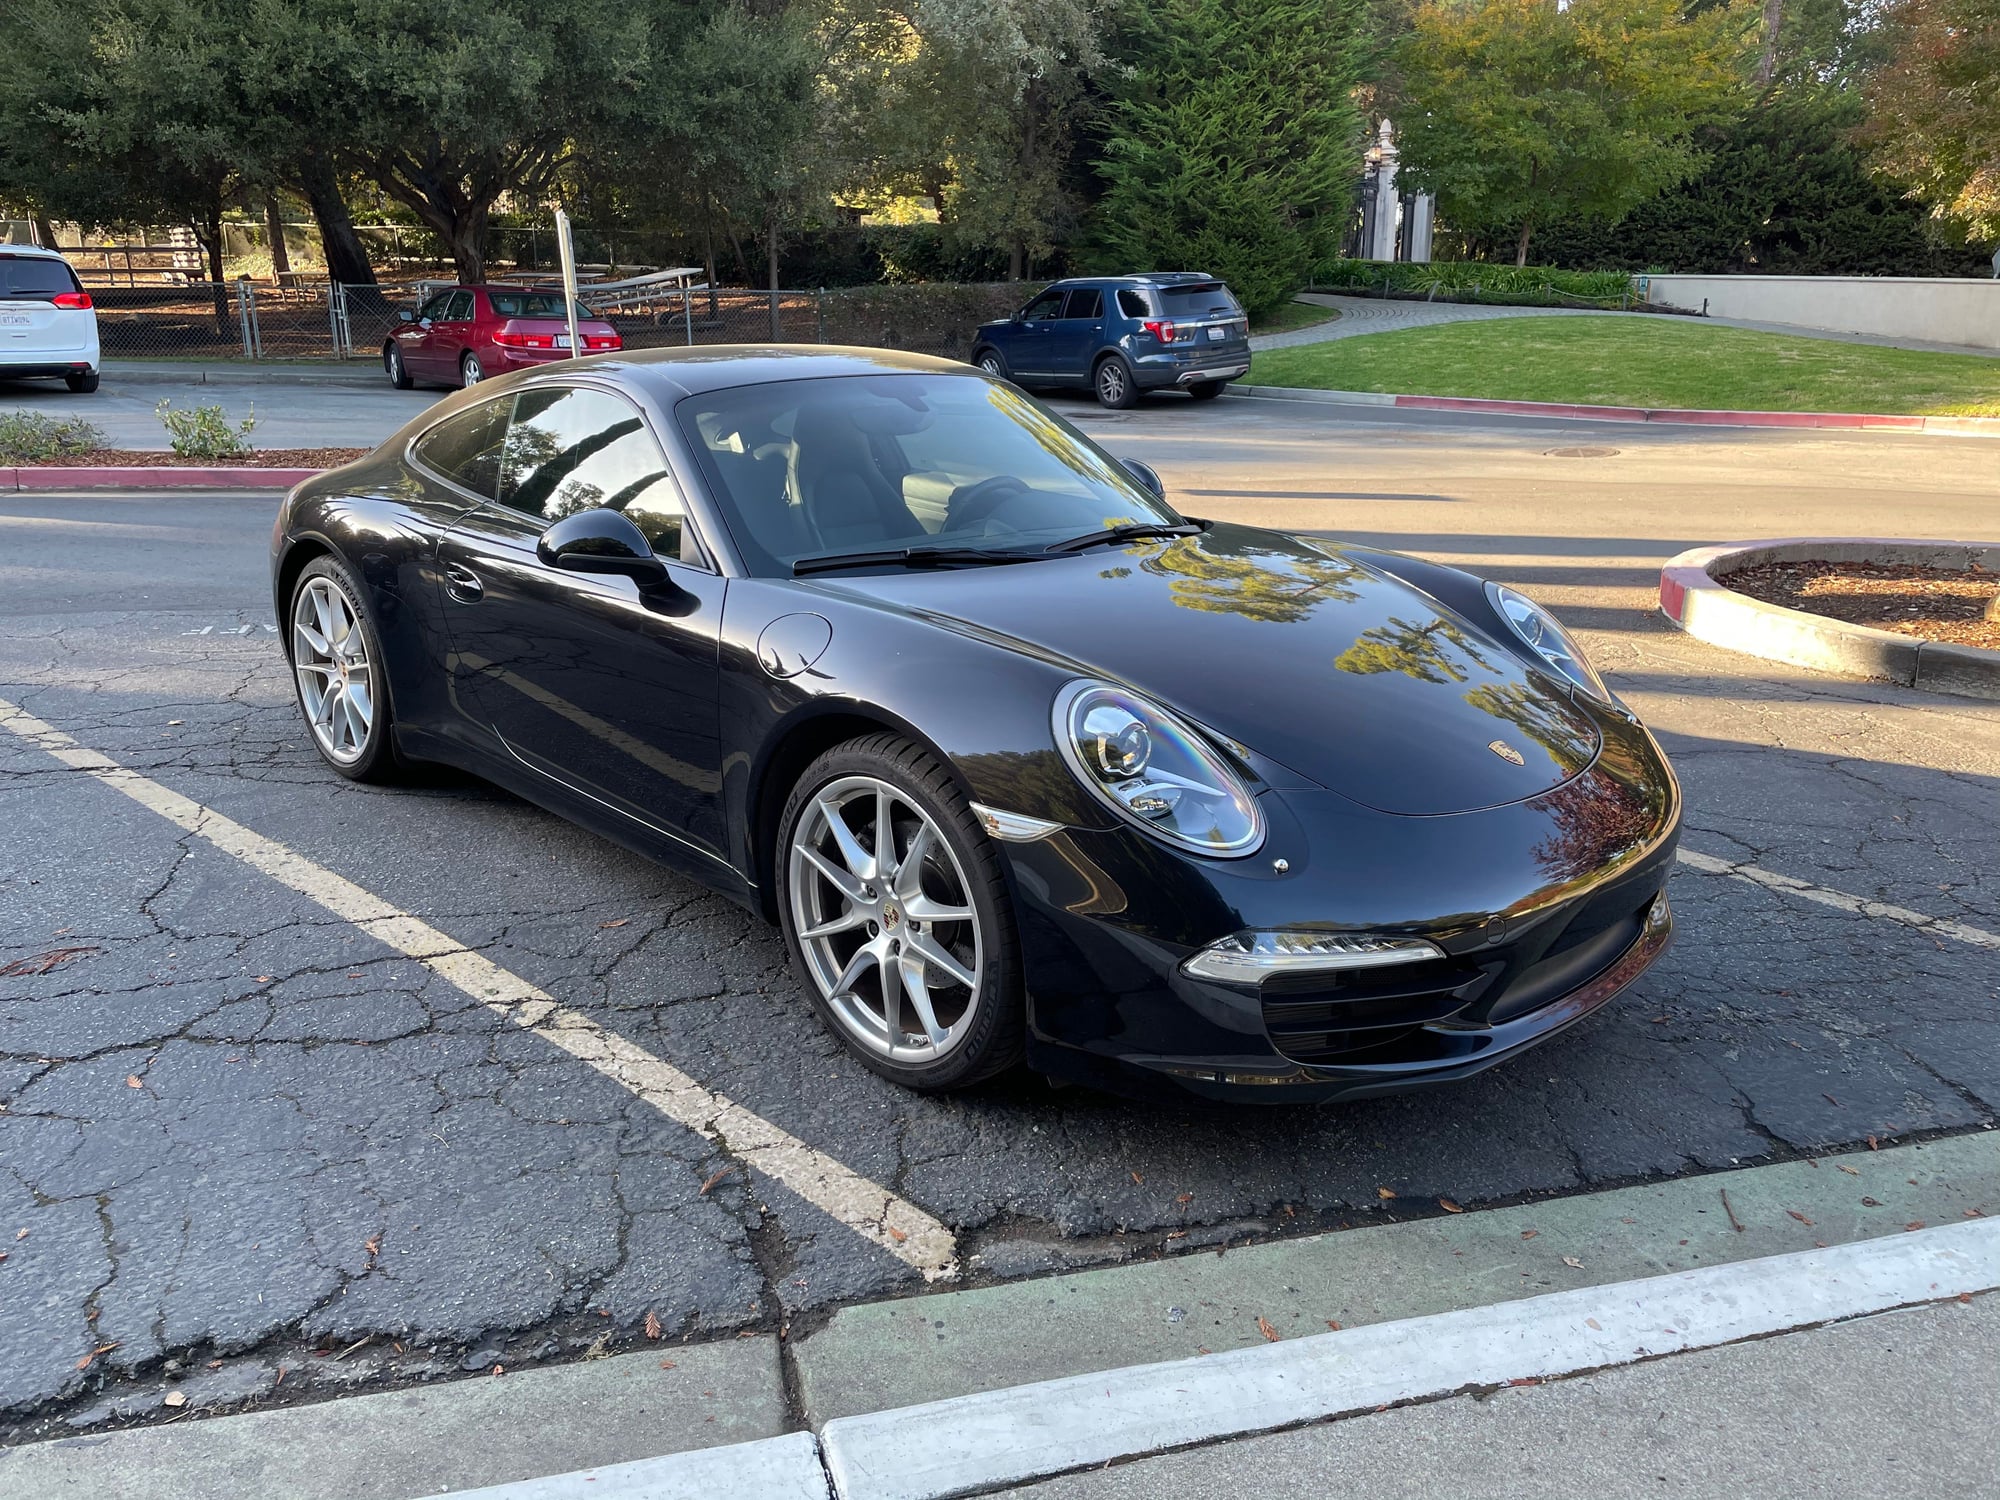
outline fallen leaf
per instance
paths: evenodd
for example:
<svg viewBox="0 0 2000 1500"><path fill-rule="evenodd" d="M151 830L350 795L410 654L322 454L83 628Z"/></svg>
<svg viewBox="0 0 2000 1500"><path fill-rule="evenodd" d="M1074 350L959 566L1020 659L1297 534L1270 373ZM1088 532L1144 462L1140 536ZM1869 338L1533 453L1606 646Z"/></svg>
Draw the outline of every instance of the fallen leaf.
<svg viewBox="0 0 2000 1500"><path fill-rule="evenodd" d="M1968 1292L1961 1292L1956 1299L1960 1304L1969 1305L1972 1301L1972 1295Z"/></svg>
<svg viewBox="0 0 2000 1500"><path fill-rule="evenodd" d="M187 1400L185 1393L179 1390L171 1390L162 1399L162 1405L172 1408L177 1408L185 1405Z"/></svg>
<svg viewBox="0 0 2000 1500"><path fill-rule="evenodd" d="M1842 1107L1839 1100L1834 1096L1829 1093L1823 1092L1823 1097L1836 1107Z"/></svg>
<svg viewBox="0 0 2000 1500"><path fill-rule="evenodd" d="M664 1360L659 1363L660 1369L673 1369L677 1367L675 1362L671 1360Z"/></svg>
<svg viewBox="0 0 2000 1500"><path fill-rule="evenodd" d="M908 1237L906 1232L893 1226L887 1226L887 1232L893 1240L899 1243L905 1242Z"/></svg>
<svg viewBox="0 0 2000 1500"><path fill-rule="evenodd" d="M1857 1177L1861 1175L1858 1170L1842 1163L1835 1163L1837 1170Z"/></svg>
<svg viewBox="0 0 2000 1500"><path fill-rule="evenodd" d="M1187 1237L1188 1230L1183 1229L1179 1229L1169 1232L1165 1237L1166 1240L1171 1241Z"/></svg>
<svg viewBox="0 0 2000 1500"><path fill-rule="evenodd" d="M650 1309L646 1312L642 1325L644 1336L649 1340L659 1340L663 1334L663 1326L655 1311Z"/></svg>
<svg viewBox="0 0 2000 1500"><path fill-rule="evenodd" d="M1813 1226L1814 1221L1799 1211L1787 1209L1787 1214L1799 1222L1809 1227Z"/></svg>
<svg viewBox="0 0 2000 1500"><path fill-rule="evenodd" d="M1539 1231L1534 1229L1528 1229L1521 1232L1521 1239L1528 1240L1537 1237Z"/></svg>
<svg viewBox="0 0 2000 1500"><path fill-rule="evenodd" d="M24 1239L28 1236L29 1232L27 1228L23 1227L17 1231L15 1238L17 1242Z"/></svg>
<svg viewBox="0 0 2000 1500"><path fill-rule="evenodd" d="M1143 1185L1144 1179L1142 1175L1136 1170L1131 1170L1129 1174L1131 1181L1136 1185Z"/></svg>
<svg viewBox="0 0 2000 1500"><path fill-rule="evenodd" d="M1326 1324L1327 1328L1332 1331L1342 1331L1342 1326L1338 1320L1327 1319Z"/></svg>
<svg viewBox="0 0 2000 1500"><path fill-rule="evenodd" d="M600 930L615 929L627 925L631 919L626 918L603 921L597 924Z"/></svg>
<svg viewBox="0 0 2000 1500"><path fill-rule="evenodd" d="M77 1362L74 1368L78 1370L83 1370L89 1367L98 1357L119 1347L118 1343L112 1342L99 1345Z"/></svg>
<svg viewBox="0 0 2000 1500"><path fill-rule="evenodd" d="M1439 1198L1439 1206L1448 1213L1457 1214L1464 1212L1461 1206L1447 1198Z"/></svg>
<svg viewBox="0 0 2000 1500"><path fill-rule="evenodd" d="M1962 1217L1972 1219L1983 1218L1985 1216L1982 1210L1975 1208L1968 1208L1962 1211ZM4 1256L0 1256L0 1259L4 1259Z"/></svg>
<svg viewBox="0 0 2000 1500"><path fill-rule="evenodd" d="M8 1258L8 1252L0 1252L0 1263L4 1263Z"/></svg>
<svg viewBox="0 0 2000 1500"><path fill-rule="evenodd" d="M378 1236L367 1240L364 1244L364 1250L371 1259L379 1255L380 1249L380 1238Z"/></svg>
<svg viewBox="0 0 2000 1500"><path fill-rule="evenodd" d="M1387 1187L1377 1187L1378 1198L1382 1200L1392 1200L1398 1197L1398 1194L1393 1190Z"/></svg>
<svg viewBox="0 0 2000 1500"><path fill-rule="evenodd" d="M254 976L254 982L261 984L269 983L273 982L273 976L265 975Z"/></svg>
<svg viewBox="0 0 2000 1500"><path fill-rule="evenodd" d="M503 1365L496 1363L491 1369L490 1374L496 1377L504 1375L505 1370Z"/></svg>
<svg viewBox="0 0 2000 1500"><path fill-rule="evenodd" d="M129 1075L125 1081L127 1087L131 1089L138 1089L143 1088L143 1081L138 1075Z"/></svg>
<svg viewBox="0 0 2000 1500"><path fill-rule="evenodd" d="M699 1190L699 1195L705 1195L733 1171L733 1167L725 1166L712 1174L701 1183Z"/></svg>
<svg viewBox="0 0 2000 1500"><path fill-rule="evenodd" d="M1510 1378L1507 1383L1512 1387L1534 1386L1540 1383L1539 1377L1520 1377L1518 1378Z"/></svg>
<svg viewBox="0 0 2000 1500"><path fill-rule="evenodd" d="M1919 1220L1907 1223L1904 1227L1906 1231L1914 1231L1923 1229L1926 1226L1924 1221Z"/></svg>
<svg viewBox="0 0 2000 1500"><path fill-rule="evenodd" d="M357 979L365 976L359 971L351 971L346 973L345 977L352 979Z"/></svg>
<svg viewBox="0 0 2000 1500"><path fill-rule="evenodd" d="M1185 1205L1193 1200L1194 1195L1190 1192L1177 1195L1175 1202L1180 1205Z"/></svg>
<svg viewBox="0 0 2000 1500"><path fill-rule="evenodd" d="M1594 1318L1586 1318L1586 1322L1587 1326L1595 1330L1602 1331L1601 1324Z"/></svg>
<svg viewBox="0 0 2000 1500"><path fill-rule="evenodd" d="M1562 1256L1563 1264L1573 1269L1583 1270L1583 1264L1580 1259L1574 1256Z"/></svg>
<svg viewBox="0 0 2000 1500"><path fill-rule="evenodd" d="M1879 1146L1877 1137L1873 1135L1866 1136L1866 1143L1871 1151L1879 1150Z"/></svg>
<svg viewBox="0 0 2000 1500"><path fill-rule="evenodd" d="M101 948L94 946L71 946L57 948L38 954L21 958L0 967L0 977L22 977L44 975L60 965L78 957L101 952Z"/></svg>
<svg viewBox="0 0 2000 1500"><path fill-rule="evenodd" d="M1275 1342L1280 1341L1281 1336L1273 1326L1261 1313L1256 1320L1260 1332L1267 1341Z"/></svg>
<svg viewBox="0 0 2000 1500"><path fill-rule="evenodd" d="M279 1386L281 1386L286 1375L289 1367L281 1365L278 1368L273 1387L274 1391Z"/></svg>

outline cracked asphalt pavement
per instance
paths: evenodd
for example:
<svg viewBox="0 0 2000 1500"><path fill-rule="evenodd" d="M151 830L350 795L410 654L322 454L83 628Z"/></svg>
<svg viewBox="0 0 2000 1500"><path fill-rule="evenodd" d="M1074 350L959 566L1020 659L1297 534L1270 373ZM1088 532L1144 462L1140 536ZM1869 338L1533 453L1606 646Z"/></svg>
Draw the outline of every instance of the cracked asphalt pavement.
<svg viewBox="0 0 2000 1500"><path fill-rule="evenodd" d="M952 1099L906 1095L851 1062L810 1016L773 930L698 887L479 782L444 773L413 789L360 788L323 769L299 723L270 618L264 560L275 497L117 495L0 498L0 698L370 891L948 1225L966 1277L1008 1277L1434 1211L1440 1196L1471 1206L1993 1124L2000 1107L2000 963L1994 951L1684 867L1673 880L1678 945L1620 1001L1537 1053L1450 1090L1314 1110L1144 1106L1017 1076ZM164 1415L148 1381L173 1373L195 1409L294 1399L755 1328L806 1327L838 1303L922 1291L916 1270L641 1098L310 900L10 733L0 741L0 1442ZM1525 587L1580 627L1609 678L1660 732L1686 785L1688 848L1920 913L2000 932L2000 707L1809 674L1721 652L1673 633L1650 609L1658 562L1701 541L1807 532L1993 537L2000 445L1864 435L1681 433L1162 400L1126 414L1067 408L1116 451L1155 462L1186 510L1406 548Z"/></svg>

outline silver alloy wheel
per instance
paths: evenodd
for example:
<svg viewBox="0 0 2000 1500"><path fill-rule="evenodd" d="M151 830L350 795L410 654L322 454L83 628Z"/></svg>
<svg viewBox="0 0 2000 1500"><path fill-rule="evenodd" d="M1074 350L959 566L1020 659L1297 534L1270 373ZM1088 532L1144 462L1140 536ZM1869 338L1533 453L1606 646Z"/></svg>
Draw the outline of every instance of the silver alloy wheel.
<svg viewBox="0 0 2000 1500"><path fill-rule="evenodd" d="M1001 378L1004 372L999 358L994 354L989 352L980 358L978 365L983 372L995 378Z"/></svg>
<svg viewBox="0 0 2000 1500"><path fill-rule="evenodd" d="M1100 400L1104 405L1114 405L1123 400L1126 393L1127 378L1124 367L1115 359L1107 359L1099 367L1097 378L1097 387Z"/></svg>
<svg viewBox="0 0 2000 1500"><path fill-rule="evenodd" d="M323 752L344 766L358 761L368 750L374 723L373 676L360 623L344 594L327 577L311 577L296 596L292 619L294 665L306 718Z"/></svg>
<svg viewBox="0 0 2000 1500"><path fill-rule="evenodd" d="M483 370L476 354L468 352L462 357L461 368L463 384L468 387L478 384L483 377Z"/></svg>
<svg viewBox="0 0 2000 1500"><path fill-rule="evenodd" d="M402 377L402 358L398 349L392 344L388 350L387 371L392 383L399 383Z"/></svg>
<svg viewBox="0 0 2000 1500"><path fill-rule="evenodd" d="M934 1063L963 1042L978 1013L986 947L963 870L937 824L899 789L874 777L852 774L821 788L797 819L789 847L789 912L810 974L841 1028L864 1049L899 1063Z"/></svg>

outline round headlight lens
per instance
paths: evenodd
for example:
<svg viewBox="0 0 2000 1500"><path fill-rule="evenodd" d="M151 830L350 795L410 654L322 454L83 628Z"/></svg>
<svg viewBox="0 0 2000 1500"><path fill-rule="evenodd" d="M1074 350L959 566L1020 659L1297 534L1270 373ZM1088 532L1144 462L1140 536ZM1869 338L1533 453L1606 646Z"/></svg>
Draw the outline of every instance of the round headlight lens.
<svg viewBox="0 0 2000 1500"><path fill-rule="evenodd" d="M1131 691L1100 682L1077 681L1059 693L1054 712L1056 741L1077 777L1112 809L1165 842L1203 854L1222 856L1247 854L1263 841L1263 822L1254 797L1222 760L1193 730L1159 706Z"/></svg>
<svg viewBox="0 0 2000 1500"><path fill-rule="evenodd" d="M1514 590L1490 581L1484 586L1490 603L1524 644L1557 673L1599 700L1610 701L1612 695L1573 637L1548 611Z"/></svg>

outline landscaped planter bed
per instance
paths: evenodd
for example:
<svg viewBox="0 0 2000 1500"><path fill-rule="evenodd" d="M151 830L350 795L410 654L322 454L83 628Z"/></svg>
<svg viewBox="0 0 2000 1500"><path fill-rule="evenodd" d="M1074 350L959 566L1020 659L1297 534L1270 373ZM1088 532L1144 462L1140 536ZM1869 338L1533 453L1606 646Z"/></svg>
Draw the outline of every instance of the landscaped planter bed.
<svg viewBox="0 0 2000 1500"><path fill-rule="evenodd" d="M2000 596L2000 574L1978 569L1942 569L1923 566L1799 561L1767 563L1731 572L1723 579L1729 588L1766 602L1834 619L1937 641L2000 650L2000 621L1985 618L1989 605Z"/></svg>
<svg viewBox="0 0 2000 1500"><path fill-rule="evenodd" d="M259 449L248 453L226 456L192 458L162 450L95 449L20 462L20 468L210 468L227 467L288 469L326 469L349 463L367 454L368 448L327 448Z"/></svg>

